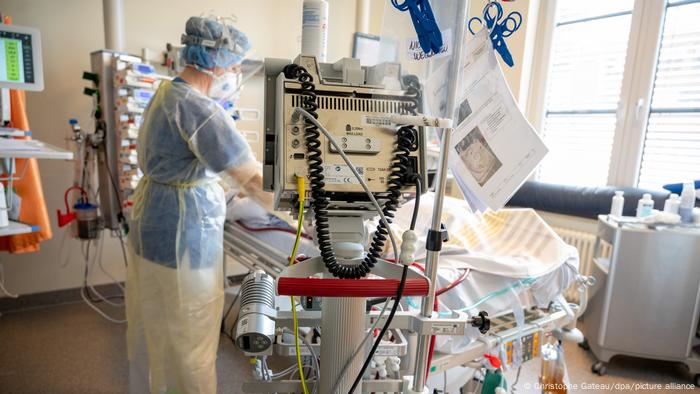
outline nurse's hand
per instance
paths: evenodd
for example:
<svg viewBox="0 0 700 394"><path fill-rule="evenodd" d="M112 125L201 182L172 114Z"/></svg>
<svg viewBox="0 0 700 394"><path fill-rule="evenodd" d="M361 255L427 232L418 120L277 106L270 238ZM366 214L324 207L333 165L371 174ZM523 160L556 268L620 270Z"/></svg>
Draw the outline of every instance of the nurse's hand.
<svg viewBox="0 0 700 394"><path fill-rule="evenodd" d="M253 199L267 211L274 214L273 205L273 194L262 189L262 175L259 162L252 160L244 165L232 167L225 171L226 179L234 187L238 189L244 194Z"/></svg>
<svg viewBox="0 0 700 394"><path fill-rule="evenodd" d="M259 163L253 161L253 164L234 167L226 171L226 176L228 174L229 182L239 189L241 193L249 197L265 209L269 213L278 217L283 220L295 230L298 228L298 222L293 218L289 212L275 211L273 207L274 201L273 193L267 192L262 189L262 175Z"/></svg>

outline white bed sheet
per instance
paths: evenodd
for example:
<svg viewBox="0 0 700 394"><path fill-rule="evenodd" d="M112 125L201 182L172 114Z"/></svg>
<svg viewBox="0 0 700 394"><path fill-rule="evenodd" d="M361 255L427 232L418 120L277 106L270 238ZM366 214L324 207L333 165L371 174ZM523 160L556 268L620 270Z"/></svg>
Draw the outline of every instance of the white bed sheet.
<svg viewBox="0 0 700 394"><path fill-rule="evenodd" d="M463 283L439 297L440 311L445 312L450 310L463 309L476 305L477 307L464 311L474 315L483 310L491 316L510 310L515 306L528 307L532 306L545 307L572 284L578 273L578 255L562 260L555 268L550 261L546 270L539 270L540 274L527 277L520 275L512 277L478 271L473 268ZM465 268L474 266L464 262L468 253L462 250L449 248L441 255L438 273L438 288L444 287L456 280ZM266 245L272 245L287 255L292 251L295 235L281 231L271 230L251 232L251 235ZM439 337L436 343L436 351L443 353L459 353L480 335L476 329L471 329L462 337ZM248 227L259 228L268 226L279 227L281 222L250 214L251 209L229 209L229 212L246 212L245 217L238 215L229 215L229 221L236 218ZM318 255L318 250L311 240L302 239L298 253L311 257ZM420 298L415 297L405 303L408 308L420 306Z"/></svg>

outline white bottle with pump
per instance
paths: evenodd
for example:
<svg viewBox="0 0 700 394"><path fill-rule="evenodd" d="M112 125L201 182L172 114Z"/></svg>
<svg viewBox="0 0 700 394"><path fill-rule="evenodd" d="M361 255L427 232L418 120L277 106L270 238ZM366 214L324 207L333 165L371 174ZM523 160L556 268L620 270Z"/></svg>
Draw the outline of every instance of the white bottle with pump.
<svg viewBox="0 0 700 394"><path fill-rule="evenodd" d="M671 193L668 198L665 202L664 207L664 212L678 215L679 213L680 200L678 195L674 193Z"/></svg>
<svg viewBox="0 0 700 394"><path fill-rule="evenodd" d="M647 193L644 193L642 198L639 200L637 208L636 216L640 218L650 216L653 212L654 202L651 197L651 194Z"/></svg>
<svg viewBox="0 0 700 394"><path fill-rule="evenodd" d="M610 212L610 216L617 217L622 217L623 213L624 203L624 196L623 198L624 191L615 191L615 195L613 196L612 201Z"/></svg>
<svg viewBox="0 0 700 394"><path fill-rule="evenodd" d="M693 183L688 183L684 183L680 199L679 213L681 217L681 223L693 223L693 210L695 203L696 195Z"/></svg>

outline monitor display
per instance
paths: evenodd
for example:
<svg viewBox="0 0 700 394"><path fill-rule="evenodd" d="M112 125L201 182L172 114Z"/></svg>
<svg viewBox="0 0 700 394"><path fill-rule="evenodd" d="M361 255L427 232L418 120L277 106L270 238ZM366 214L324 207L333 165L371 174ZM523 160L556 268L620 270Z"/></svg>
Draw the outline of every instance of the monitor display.
<svg viewBox="0 0 700 394"><path fill-rule="evenodd" d="M41 62L40 39L38 30L19 26L9 25L0 25L0 87L4 88L30 90L43 90L43 84Z"/></svg>

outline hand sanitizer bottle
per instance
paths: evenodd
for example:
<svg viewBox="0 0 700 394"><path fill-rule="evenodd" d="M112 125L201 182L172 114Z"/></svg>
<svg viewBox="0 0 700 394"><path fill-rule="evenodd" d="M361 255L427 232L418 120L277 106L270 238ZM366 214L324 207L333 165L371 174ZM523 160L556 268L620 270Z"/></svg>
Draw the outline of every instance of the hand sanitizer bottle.
<svg viewBox="0 0 700 394"><path fill-rule="evenodd" d="M624 196L623 198L624 191L615 191L615 195L612 199L612 202L610 212L610 216L618 217L622 217L623 213L624 203Z"/></svg>
<svg viewBox="0 0 700 394"><path fill-rule="evenodd" d="M672 213L678 215L679 213L680 200L678 195L674 193L671 193L668 198L665 202L664 207L664 212L668 213Z"/></svg>
<svg viewBox="0 0 700 394"><path fill-rule="evenodd" d="M695 203L696 195L693 183L687 182L689 183L684 183L682 191L680 200L679 213L681 217L681 223L693 223L693 210Z"/></svg>
<svg viewBox="0 0 700 394"><path fill-rule="evenodd" d="M636 216L641 218L652 215L653 208L654 206L654 202L651 197L651 194L647 193L644 193L642 199L639 200L637 208Z"/></svg>

